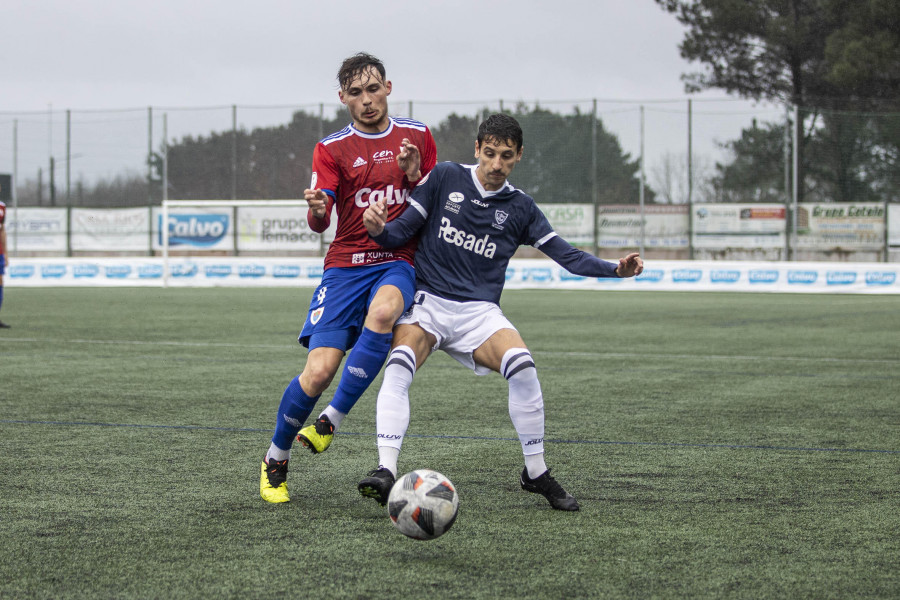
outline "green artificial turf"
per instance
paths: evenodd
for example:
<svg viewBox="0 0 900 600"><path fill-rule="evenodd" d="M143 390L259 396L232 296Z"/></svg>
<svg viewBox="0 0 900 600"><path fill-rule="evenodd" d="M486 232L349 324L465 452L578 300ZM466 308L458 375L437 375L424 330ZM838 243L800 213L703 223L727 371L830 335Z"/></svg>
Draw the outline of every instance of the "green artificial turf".
<svg viewBox="0 0 900 600"><path fill-rule="evenodd" d="M507 413L507 385L499 375L477 377L441 353L429 358L411 389L412 420L400 462L401 471L431 467L449 476L459 490L460 514L450 533L429 543L407 539L393 528L383 508L356 493L356 482L377 464L373 408L380 376L347 419L329 451L315 457L295 446L288 482L293 502L271 506L258 497L260 462L268 445L282 390L302 368L306 352L296 343L311 289L73 289L7 288L2 318L14 327L0 334L0 598L48 598L897 598L900 592L900 308L894 296L507 291L501 304L535 355L547 409L546 458L556 477L581 503L580 513L554 512L543 498L519 490L521 451Z"/></svg>

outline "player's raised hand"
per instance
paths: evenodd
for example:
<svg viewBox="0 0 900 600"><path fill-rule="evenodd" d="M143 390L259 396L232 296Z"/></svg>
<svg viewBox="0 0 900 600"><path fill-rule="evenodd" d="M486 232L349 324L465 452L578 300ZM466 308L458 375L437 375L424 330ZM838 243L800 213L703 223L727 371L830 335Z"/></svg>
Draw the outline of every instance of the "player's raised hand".
<svg viewBox="0 0 900 600"><path fill-rule="evenodd" d="M386 205L386 200L383 198L378 201L370 204L363 214L363 222L368 233L372 236L377 236L383 232L387 218L388 211Z"/></svg>
<svg viewBox="0 0 900 600"><path fill-rule="evenodd" d="M406 137L401 141L400 152L397 157L397 162L400 169L404 172L411 183L418 181L421 177L420 167L421 163L421 157L418 148L414 145Z"/></svg>
<svg viewBox="0 0 900 600"><path fill-rule="evenodd" d="M643 270L643 261L638 253L631 253L624 257L619 259L619 263L615 273L620 277L632 277L640 274Z"/></svg>
<svg viewBox="0 0 900 600"><path fill-rule="evenodd" d="M327 204L327 194L320 189L306 189L304 192L304 196L309 206L312 216L320 219L326 216Z"/></svg>

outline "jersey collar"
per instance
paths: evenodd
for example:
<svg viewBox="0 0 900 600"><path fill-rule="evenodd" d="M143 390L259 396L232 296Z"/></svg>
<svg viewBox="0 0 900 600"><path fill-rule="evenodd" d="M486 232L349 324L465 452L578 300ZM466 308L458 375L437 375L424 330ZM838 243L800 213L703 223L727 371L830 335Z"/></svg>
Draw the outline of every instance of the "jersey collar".
<svg viewBox="0 0 900 600"><path fill-rule="evenodd" d="M474 164L475 165L466 165L470 172L473 182L475 186L482 198L486 198L494 196L505 191L514 189L508 181L506 180L501 188L495 191L486 190L478 178L476 172L478 165Z"/></svg>
<svg viewBox="0 0 900 600"><path fill-rule="evenodd" d="M354 133L354 134L367 139L379 139L388 136L392 131L394 127L394 121L393 117L389 117L389 125L385 130L377 133L370 133L364 132L356 128L352 122L349 126L350 128Z"/></svg>

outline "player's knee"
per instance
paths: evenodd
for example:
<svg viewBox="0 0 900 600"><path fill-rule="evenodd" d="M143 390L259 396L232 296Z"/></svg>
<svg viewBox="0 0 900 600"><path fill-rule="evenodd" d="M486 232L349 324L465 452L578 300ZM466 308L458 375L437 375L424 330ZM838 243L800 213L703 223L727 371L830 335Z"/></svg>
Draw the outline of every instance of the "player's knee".
<svg viewBox="0 0 900 600"><path fill-rule="evenodd" d="M364 325L371 330L380 333L386 333L391 331L396 321L402 314L403 306L399 303L391 301L374 302L369 308Z"/></svg>
<svg viewBox="0 0 900 600"><path fill-rule="evenodd" d="M530 352L527 348L511 348L504 353L501 362L500 371L504 378L511 382L514 377L521 381L527 379L537 380L537 374L535 364L532 356Z"/></svg>
<svg viewBox="0 0 900 600"><path fill-rule="evenodd" d="M331 383L335 375L335 371L326 365L320 364L308 363L300 376L300 382L306 394L312 397L319 395L325 391Z"/></svg>
<svg viewBox="0 0 900 600"><path fill-rule="evenodd" d="M381 306L376 308L371 309L366 318L365 325L367 328L377 333L387 333L391 331L394 324L401 314L390 307Z"/></svg>

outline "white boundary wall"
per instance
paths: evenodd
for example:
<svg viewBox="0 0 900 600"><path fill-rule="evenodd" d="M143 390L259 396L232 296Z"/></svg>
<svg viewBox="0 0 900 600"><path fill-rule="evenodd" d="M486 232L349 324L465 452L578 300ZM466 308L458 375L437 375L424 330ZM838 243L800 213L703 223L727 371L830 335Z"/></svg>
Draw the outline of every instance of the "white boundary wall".
<svg viewBox="0 0 900 600"><path fill-rule="evenodd" d="M646 262L643 275L633 279L598 279L573 276L549 259L513 259L507 271L507 289L541 289L703 291L831 293L900 294L900 264L884 263L689 261L650 260ZM315 287L320 281L323 270L323 258L169 257L168 277L164 277L164 260L160 257L124 257L120 258L20 258L11 261L3 283L10 287L88 286L207 287L223 286L240 287Z"/></svg>

